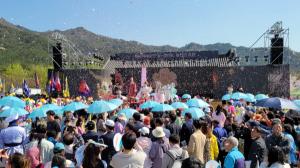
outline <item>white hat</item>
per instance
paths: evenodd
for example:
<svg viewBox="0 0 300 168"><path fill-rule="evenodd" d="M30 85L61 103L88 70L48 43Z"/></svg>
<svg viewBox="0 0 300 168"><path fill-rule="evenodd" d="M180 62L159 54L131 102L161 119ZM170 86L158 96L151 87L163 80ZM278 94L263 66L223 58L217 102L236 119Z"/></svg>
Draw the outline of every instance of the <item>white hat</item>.
<svg viewBox="0 0 300 168"><path fill-rule="evenodd" d="M142 135L146 135L150 133L150 132L149 128L145 127L143 127L137 131L140 132Z"/></svg>
<svg viewBox="0 0 300 168"><path fill-rule="evenodd" d="M153 136L157 138L161 138L165 136L165 135L164 131L162 127L156 127L152 132Z"/></svg>
<svg viewBox="0 0 300 168"><path fill-rule="evenodd" d="M5 121L5 122L9 123L18 119L19 117L19 116L17 113L16 115L12 115L6 118Z"/></svg>
<svg viewBox="0 0 300 168"><path fill-rule="evenodd" d="M114 127L115 124L113 120L106 120L105 125L107 126Z"/></svg>
<svg viewBox="0 0 300 168"><path fill-rule="evenodd" d="M103 143L95 142L95 141L91 139L89 140L88 140L87 144L90 144L91 143L97 146L104 147L105 148L108 146Z"/></svg>

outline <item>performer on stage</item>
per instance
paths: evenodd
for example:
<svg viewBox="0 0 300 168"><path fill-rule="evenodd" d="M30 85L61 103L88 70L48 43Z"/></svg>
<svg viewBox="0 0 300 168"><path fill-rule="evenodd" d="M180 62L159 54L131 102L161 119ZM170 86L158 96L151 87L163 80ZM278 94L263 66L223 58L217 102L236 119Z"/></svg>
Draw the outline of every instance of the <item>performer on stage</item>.
<svg viewBox="0 0 300 168"><path fill-rule="evenodd" d="M136 97L137 89L136 82L135 84L134 80L132 76L130 79L130 82L128 90L128 96L127 94L128 98L135 98Z"/></svg>
<svg viewBox="0 0 300 168"><path fill-rule="evenodd" d="M143 99L148 100L150 97L150 93L152 92L152 88L148 83L146 80L144 84L137 95L138 100L139 99Z"/></svg>

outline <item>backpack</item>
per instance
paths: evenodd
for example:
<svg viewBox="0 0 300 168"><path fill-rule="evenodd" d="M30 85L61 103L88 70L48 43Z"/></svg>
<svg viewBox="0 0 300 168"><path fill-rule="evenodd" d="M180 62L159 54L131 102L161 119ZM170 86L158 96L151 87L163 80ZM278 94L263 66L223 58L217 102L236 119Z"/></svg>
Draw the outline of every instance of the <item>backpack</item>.
<svg viewBox="0 0 300 168"><path fill-rule="evenodd" d="M166 153L167 155L173 159L173 163L172 168L181 168L182 164L182 162L185 158L183 157L185 156L187 152L186 150L182 150L182 154L179 156L173 156L175 155L171 153L169 149Z"/></svg>

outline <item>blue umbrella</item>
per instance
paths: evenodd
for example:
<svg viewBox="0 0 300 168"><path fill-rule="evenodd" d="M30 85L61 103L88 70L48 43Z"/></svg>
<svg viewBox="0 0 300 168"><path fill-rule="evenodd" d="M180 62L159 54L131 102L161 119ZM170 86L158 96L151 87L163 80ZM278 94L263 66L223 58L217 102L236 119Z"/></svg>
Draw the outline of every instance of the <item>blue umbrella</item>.
<svg viewBox="0 0 300 168"><path fill-rule="evenodd" d="M209 104L202 100L201 99L193 98L194 99L190 99L187 101L187 105L190 107L196 107L201 108L210 106L209 105Z"/></svg>
<svg viewBox="0 0 300 168"><path fill-rule="evenodd" d="M289 100L276 97L272 97L274 98L269 98L258 100L255 105L256 106L272 108L277 109L290 109L297 110L298 108L296 104Z"/></svg>
<svg viewBox="0 0 300 168"><path fill-rule="evenodd" d="M231 94L226 94L222 96L222 100L223 100L227 101L231 99Z"/></svg>
<svg viewBox="0 0 300 168"><path fill-rule="evenodd" d="M232 94L231 99L237 100L244 99L244 101L247 97L247 95L241 92L236 92Z"/></svg>
<svg viewBox="0 0 300 168"><path fill-rule="evenodd" d="M53 104L46 104L41 107L34 110L33 111L28 117L31 118L37 118L35 117L42 118L47 117L47 112L51 110L55 112L57 110L62 108L58 106Z"/></svg>
<svg viewBox="0 0 300 168"><path fill-rule="evenodd" d="M147 101L142 104L140 106L141 109L148 109L152 108L160 103L153 101Z"/></svg>
<svg viewBox="0 0 300 168"><path fill-rule="evenodd" d="M63 108L65 107L61 107L52 111L56 112L55 113L55 115L60 116L62 116L64 113Z"/></svg>
<svg viewBox="0 0 300 168"><path fill-rule="evenodd" d="M127 119L132 118L133 114L139 111L137 111L137 110L129 108L125 108L127 109L123 109L118 112L120 115L121 113L125 114L125 115Z"/></svg>
<svg viewBox="0 0 300 168"><path fill-rule="evenodd" d="M168 104L160 104L158 105L154 107L153 107L151 111L154 112L163 112L176 110L170 105Z"/></svg>
<svg viewBox="0 0 300 168"><path fill-rule="evenodd" d="M123 104L123 100L119 99L112 99L108 101L108 102L113 104L117 106L121 106Z"/></svg>
<svg viewBox="0 0 300 168"><path fill-rule="evenodd" d="M191 114L193 119L198 119L206 115L205 114L201 109L195 107L191 107L191 108L184 110L182 114L183 116L187 113L190 113Z"/></svg>
<svg viewBox="0 0 300 168"><path fill-rule="evenodd" d="M112 111L118 108L119 107L115 105L106 101L100 100L101 101L96 101L87 108L87 112L92 114L96 114Z"/></svg>
<svg viewBox="0 0 300 168"><path fill-rule="evenodd" d="M263 94L257 94L255 97L256 100L260 100L264 99L269 98L267 95Z"/></svg>
<svg viewBox="0 0 300 168"><path fill-rule="evenodd" d="M182 97L182 99L191 99L191 95L189 94L184 94Z"/></svg>
<svg viewBox="0 0 300 168"><path fill-rule="evenodd" d="M1 99L0 100L0 106L4 106L15 107L24 108L26 106L24 101L16 97L12 96L7 96Z"/></svg>
<svg viewBox="0 0 300 168"><path fill-rule="evenodd" d="M80 102L73 102L67 105L63 108L63 111L75 111L83 109L87 109L88 107L88 106Z"/></svg>
<svg viewBox="0 0 300 168"><path fill-rule="evenodd" d="M295 100L293 101L298 107L299 109L300 107L300 100Z"/></svg>
<svg viewBox="0 0 300 168"><path fill-rule="evenodd" d="M61 109L61 107L54 104L46 104L41 107L41 108L45 110L46 111L52 110Z"/></svg>
<svg viewBox="0 0 300 168"><path fill-rule="evenodd" d="M28 113L26 110L22 108L13 107L8 109L7 109L0 113L0 117L7 117L15 115L22 116L27 115Z"/></svg>
<svg viewBox="0 0 300 168"><path fill-rule="evenodd" d="M253 94L247 93L246 96L247 94L247 98L245 99L247 102L251 102L252 103L256 101L255 96Z"/></svg>
<svg viewBox="0 0 300 168"><path fill-rule="evenodd" d="M176 109L187 109L188 107L185 103L181 102L175 102L171 104L172 107Z"/></svg>

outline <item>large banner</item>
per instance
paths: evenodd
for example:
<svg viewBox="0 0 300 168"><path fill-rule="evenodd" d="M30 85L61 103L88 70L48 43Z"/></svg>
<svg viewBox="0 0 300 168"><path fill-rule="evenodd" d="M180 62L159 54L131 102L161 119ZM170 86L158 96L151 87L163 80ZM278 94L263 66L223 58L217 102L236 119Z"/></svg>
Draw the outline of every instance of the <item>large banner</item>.
<svg viewBox="0 0 300 168"><path fill-rule="evenodd" d="M215 98L219 98L224 95L229 85L233 85L235 90L241 86L245 92L254 94L261 93L267 93L273 96L288 97L290 96L290 76L289 65L269 65L265 66L249 66L239 67L241 66L233 67L179 67L161 68L147 67L147 81L151 84L154 90L157 82L161 83L163 85L174 83L176 85L177 93L180 95L185 93L189 93L193 95L200 95ZM132 75L137 83L141 82L142 72L140 68L119 68L121 69L116 69L123 81L128 81ZM125 89L123 93L126 93Z"/></svg>

